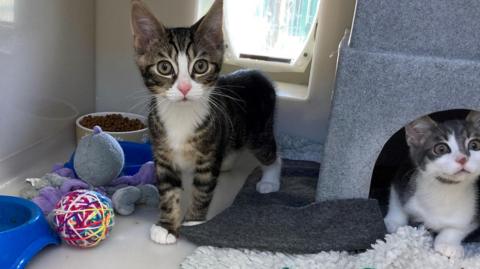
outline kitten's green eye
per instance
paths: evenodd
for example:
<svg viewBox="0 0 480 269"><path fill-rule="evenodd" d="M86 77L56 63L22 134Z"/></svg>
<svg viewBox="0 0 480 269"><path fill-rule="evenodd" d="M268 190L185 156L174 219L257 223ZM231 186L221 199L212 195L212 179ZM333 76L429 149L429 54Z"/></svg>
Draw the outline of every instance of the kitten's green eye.
<svg viewBox="0 0 480 269"><path fill-rule="evenodd" d="M173 67L170 62L166 61L160 61L157 65L157 69L160 74L163 75L171 75L173 70Z"/></svg>
<svg viewBox="0 0 480 269"><path fill-rule="evenodd" d="M445 143L439 143L434 146L433 151L436 155L441 155L445 154L450 153L450 149L448 145Z"/></svg>
<svg viewBox="0 0 480 269"><path fill-rule="evenodd" d="M205 60L200 60L196 61L193 67L193 71L197 74L203 74L207 72L208 70L208 62Z"/></svg>
<svg viewBox="0 0 480 269"><path fill-rule="evenodd" d="M480 140L478 139L475 139L471 140L468 144L468 150L479 151L480 149Z"/></svg>

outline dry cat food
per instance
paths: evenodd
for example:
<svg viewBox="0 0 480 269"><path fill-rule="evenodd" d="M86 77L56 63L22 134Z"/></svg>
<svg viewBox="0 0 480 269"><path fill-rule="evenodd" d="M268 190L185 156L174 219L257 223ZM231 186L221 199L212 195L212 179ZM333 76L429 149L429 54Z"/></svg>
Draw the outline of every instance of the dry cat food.
<svg viewBox="0 0 480 269"><path fill-rule="evenodd" d="M91 115L83 117L80 121L80 124L85 127L91 129L95 126L100 126L103 131L112 132L124 132L140 130L146 128L144 123L138 119L132 119L125 117L120 114L109 114L102 116L91 116Z"/></svg>

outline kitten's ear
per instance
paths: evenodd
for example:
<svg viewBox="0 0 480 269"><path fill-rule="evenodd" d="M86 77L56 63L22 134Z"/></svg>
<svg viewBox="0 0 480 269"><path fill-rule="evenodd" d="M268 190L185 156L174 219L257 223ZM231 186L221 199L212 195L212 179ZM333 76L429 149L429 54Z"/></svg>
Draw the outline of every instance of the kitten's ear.
<svg viewBox="0 0 480 269"><path fill-rule="evenodd" d="M195 29L195 41L201 46L208 50L223 49L223 0L215 0L212 6L205 16L200 19L192 28Z"/></svg>
<svg viewBox="0 0 480 269"><path fill-rule="evenodd" d="M155 17L148 9L146 5L140 0L132 0L131 19L132 28L134 39L134 47L138 54L144 54L148 47L151 42L156 39L159 39L165 36L166 32L165 28Z"/></svg>
<svg viewBox="0 0 480 269"><path fill-rule="evenodd" d="M466 121L473 123L477 128L480 128L480 112L472 110L467 116L466 119Z"/></svg>
<svg viewBox="0 0 480 269"><path fill-rule="evenodd" d="M436 126L436 122L432 120L429 116L424 116L412 122L405 126L406 138L408 146L417 146L423 144L424 141L427 135L430 134L432 128Z"/></svg>

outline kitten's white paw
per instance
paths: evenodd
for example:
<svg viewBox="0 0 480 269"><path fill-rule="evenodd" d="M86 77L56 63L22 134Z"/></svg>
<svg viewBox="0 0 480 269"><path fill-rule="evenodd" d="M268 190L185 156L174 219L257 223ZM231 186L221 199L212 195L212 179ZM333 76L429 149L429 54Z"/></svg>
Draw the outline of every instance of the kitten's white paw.
<svg viewBox="0 0 480 269"><path fill-rule="evenodd" d="M386 218L385 217L384 221L386 228L389 234L390 233L395 233L400 227L404 226L404 224L403 222L401 223L392 219Z"/></svg>
<svg viewBox="0 0 480 269"><path fill-rule="evenodd" d="M207 221L185 221L187 222L183 222L182 225L183 226L194 226L202 224L206 222Z"/></svg>
<svg viewBox="0 0 480 269"><path fill-rule="evenodd" d="M260 193L265 194L273 192L277 192L280 188L280 184L278 183L274 183L266 181L261 180L261 181L257 183L256 188L256 190Z"/></svg>
<svg viewBox="0 0 480 269"><path fill-rule="evenodd" d="M262 172L263 174L261 180L257 183L256 188L256 190L260 193L264 194L278 191L280 188L281 165L282 162L280 158L278 158L275 162L270 165L266 166L262 166Z"/></svg>
<svg viewBox="0 0 480 269"><path fill-rule="evenodd" d="M451 244L443 243L439 243L435 242L434 247L435 250L441 254L450 258L462 258L464 255L464 248L460 245Z"/></svg>
<svg viewBox="0 0 480 269"><path fill-rule="evenodd" d="M153 224L150 230L150 236L151 240L159 244L172 244L176 243L176 237L167 230L160 226Z"/></svg>

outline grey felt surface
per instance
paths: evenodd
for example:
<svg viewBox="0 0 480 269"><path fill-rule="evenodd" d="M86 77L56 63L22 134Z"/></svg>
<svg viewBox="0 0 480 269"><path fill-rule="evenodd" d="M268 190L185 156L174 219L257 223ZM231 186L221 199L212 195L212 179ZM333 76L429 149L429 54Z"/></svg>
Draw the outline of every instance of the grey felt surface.
<svg viewBox="0 0 480 269"><path fill-rule="evenodd" d="M480 60L480 16L480 1L476 0L420 0L410 1L388 0L357 0L357 5L350 47L363 50L385 52L394 52L407 54L437 56L450 58L473 59Z"/></svg>
<svg viewBox="0 0 480 269"><path fill-rule="evenodd" d="M434 112L455 109L467 109L480 110L480 34L478 30L480 25L480 1L467 0L459 1L436 0L432 1L388 1L358 0L350 44L347 36L341 44L338 62L336 85L333 96L331 112L318 186L317 201L336 199L368 198L373 168L380 152L390 137L408 123L420 117Z"/></svg>
<svg viewBox="0 0 480 269"><path fill-rule="evenodd" d="M300 162L284 161L282 184L281 190L277 193L263 195L256 192L255 185L261 176L261 172L258 168L249 176L243 188L237 196L232 206L205 224L191 227L182 227L180 234L197 245L205 245L234 248L243 248L291 253L315 253L326 250L345 250L350 251L366 249L379 238L383 238L385 230L381 213L375 200L343 200L314 203L315 195L315 184L318 172L318 164L307 162Z"/></svg>

